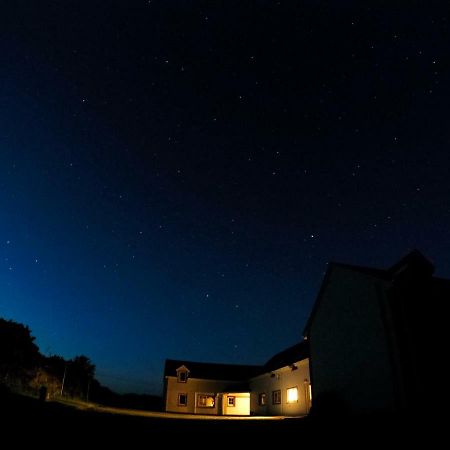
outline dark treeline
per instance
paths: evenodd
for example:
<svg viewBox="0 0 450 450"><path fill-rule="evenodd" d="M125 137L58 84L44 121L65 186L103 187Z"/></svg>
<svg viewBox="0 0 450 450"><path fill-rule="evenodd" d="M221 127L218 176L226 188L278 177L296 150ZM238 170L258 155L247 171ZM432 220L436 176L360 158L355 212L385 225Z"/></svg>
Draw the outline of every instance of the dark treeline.
<svg viewBox="0 0 450 450"><path fill-rule="evenodd" d="M71 359L66 359L57 355L46 356L41 354L29 327L11 320L0 319L0 386L3 390L7 389L19 393L38 396L42 399L68 398L86 400L108 405L128 408L157 410L161 408L161 401L159 397L149 395L127 394L121 395L100 384L95 377L95 366L87 356L79 355Z"/></svg>

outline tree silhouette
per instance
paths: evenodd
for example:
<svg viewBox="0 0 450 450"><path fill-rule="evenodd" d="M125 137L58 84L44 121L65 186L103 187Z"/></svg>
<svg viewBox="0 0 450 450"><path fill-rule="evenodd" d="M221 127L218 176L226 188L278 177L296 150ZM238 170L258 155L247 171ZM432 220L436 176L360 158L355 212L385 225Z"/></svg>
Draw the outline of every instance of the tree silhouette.
<svg viewBox="0 0 450 450"><path fill-rule="evenodd" d="M33 377L33 373L39 364L40 360L40 355L38 347L34 342L35 338L31 335L31 331L28 327L14 321L0 318L0 382L12 386L16 386L25 385Z"/></svg>
<svg viewBox="0 0 450 450"><path fill-rule="evenodd" d="M56 355L52 355L50 356L42 356L42 361L41 365L48 373L56 377L62 381L64 374L65 368L68 363L65 359L60 356Z"/></svg>
<svg viewBox="0 0 450 450"><path fill-rule="evenodd" d="M81 378L93 378L95 375L95 366L88 357L82 355L78 355L80 356L75 356L71 362L71 367L76 369L77 373L79 373Z"/></svg>
<svg viewBox="0 0 450 450"><path fill-rule="evenodd" d="M95 365L91 362L89 358L83 355L79 355L67 362L66 370L65 389L66 393L73 397L77 397L86 398L90 382L94 379L95 373Z"/></svg>
<svg viewBox="0 0 450 450"><path fill-rule="evenodd" d="M71 359L66 359L57 355L45 356L40 353L28 326L13 321L0 318L0 397L11 389L40 395L41 400L57 398L61 395L83 399L90 399L108 405L138 409L161 410L161 398L155 396L131 394L121 395L102 385L95 378L96 367L86 355L78 355Z"/></svg>

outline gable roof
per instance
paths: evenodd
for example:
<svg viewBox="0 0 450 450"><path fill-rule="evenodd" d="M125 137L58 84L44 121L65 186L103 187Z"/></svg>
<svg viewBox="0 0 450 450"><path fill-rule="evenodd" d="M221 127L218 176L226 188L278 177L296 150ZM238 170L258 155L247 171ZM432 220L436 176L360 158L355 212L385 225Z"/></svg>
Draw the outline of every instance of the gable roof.
<svg viewBox="0 0 450 450"><path fill-rule="evenodd" d="M165 365L164 376L177 376L177 369L184 365L189 371L189 376L192 378L235 381L245 381L254 376L260 373L262 367L260 366L223 364L209 363L175 360L167 359Z"/></svg>
<svg viewBox="0 0 450 450"><path fill-rule="evenodd" d="M419 271L431 277L434 271L434 266L432 262L427 258L418 250L413 250L405 256L398 262L389 268L389 272L394 276L396 276L403 272L406 269L412 269L416 271Z"/></svg>
<svg viewBox="0 0 450 450"><path fill-rule="evenodd" d="M415 272L422 273L426 276L432 277L433 285L446 285L442 281L442 279L438 279L432 276L434 270L434 266L419 250L413 250L388 269L380 269L346 264L333 262L330 262L311 313L305 326L303 334L307 336L318 309L325 289L328 283L331 273L337 266L358 273L370 276L376 279L390 282L403 273L405 269L411 269Z"/></svg>
<svg viewBox="0 0 450 450"><path fill-rule="evenodd" d="M303 341L292 346L278 353L268 360L264 366L263 372L269 372L295 363L296 362L303 360L309 357L309 344L307 340L303 340Z"/></svg>
<svg viewBox="0 0 450 450"><path fill-rule="evenodd" d="M392 278L392 274L390 270L373 268L369 267L360 266L341 263L335 262L330 262L329 267L339 267L350 270L355 272L373 277L382 280L386 280L390 281Z"/></svg>
<svg viewBox="0 0 450 450"><path fill-rule="evenodd" d="M237 365L197 362L191 361L167 359L165 363L164 376L176 376L179 369L187 370L190 377L194 378L216 380L223 380L240 382L239 387L242 388L241 384L258 375L291 365L309 357L309 344L306 339L278 353L269 359L263 366L247 365ZM238 385L229 388L236 391L238 391Z"/></svg>

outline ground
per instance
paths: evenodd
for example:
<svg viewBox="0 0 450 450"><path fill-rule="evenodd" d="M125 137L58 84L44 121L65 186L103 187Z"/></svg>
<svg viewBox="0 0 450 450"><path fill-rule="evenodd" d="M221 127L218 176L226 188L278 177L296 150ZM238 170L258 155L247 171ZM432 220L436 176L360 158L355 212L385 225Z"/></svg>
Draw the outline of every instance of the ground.
<svg viewBox="0 0 450 450"><path fill-rule="evenodd" d="M11 395L6 398L0 398L2 417L2 437L10 435L18 445L22 441L44 444L46 448L60 447L64 444L77 445L104 445L110 442L117 446L123 445L127 448L133 448L143 442L153 443L159 442L162 436L170 445L194 442L198 443L210 436L214 436L214 442L222 444L231 442L238 443L239 447L245 442L298 442L298 438L304 443L334 442L360 443L381 441L389 437L391 443L394 438L402 443L423 428L411 422L402 421L377 417L368 419L348 418L335 418L323 420L289 418L272 420L268 419L260 420L252 418L223 420L195 418L190 420L174 414L167 415L159 413L137 412L129 410L121 411L115 408L94 407L81 403L68 405L57 402L40 402L33 398Z"/></svg>

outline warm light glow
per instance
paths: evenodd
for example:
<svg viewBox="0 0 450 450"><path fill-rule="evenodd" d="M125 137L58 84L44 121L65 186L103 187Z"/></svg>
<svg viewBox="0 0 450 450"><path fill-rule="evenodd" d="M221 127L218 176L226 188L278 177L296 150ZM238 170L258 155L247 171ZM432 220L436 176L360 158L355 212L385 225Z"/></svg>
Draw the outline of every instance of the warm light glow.
<svg viewBox="0 0 450 450"><path fill-rule="evenodd" d="M215 399L214 395L198 395L197 402L197 407L213 408L215 405Z"/></svg>
<svg viewBox="0 0 450 450"><path fill-rule="evenodd" d="M297 387L293 387L288 389L287 390L287 403L293 403L298 401L298 389Z"/></svg>

